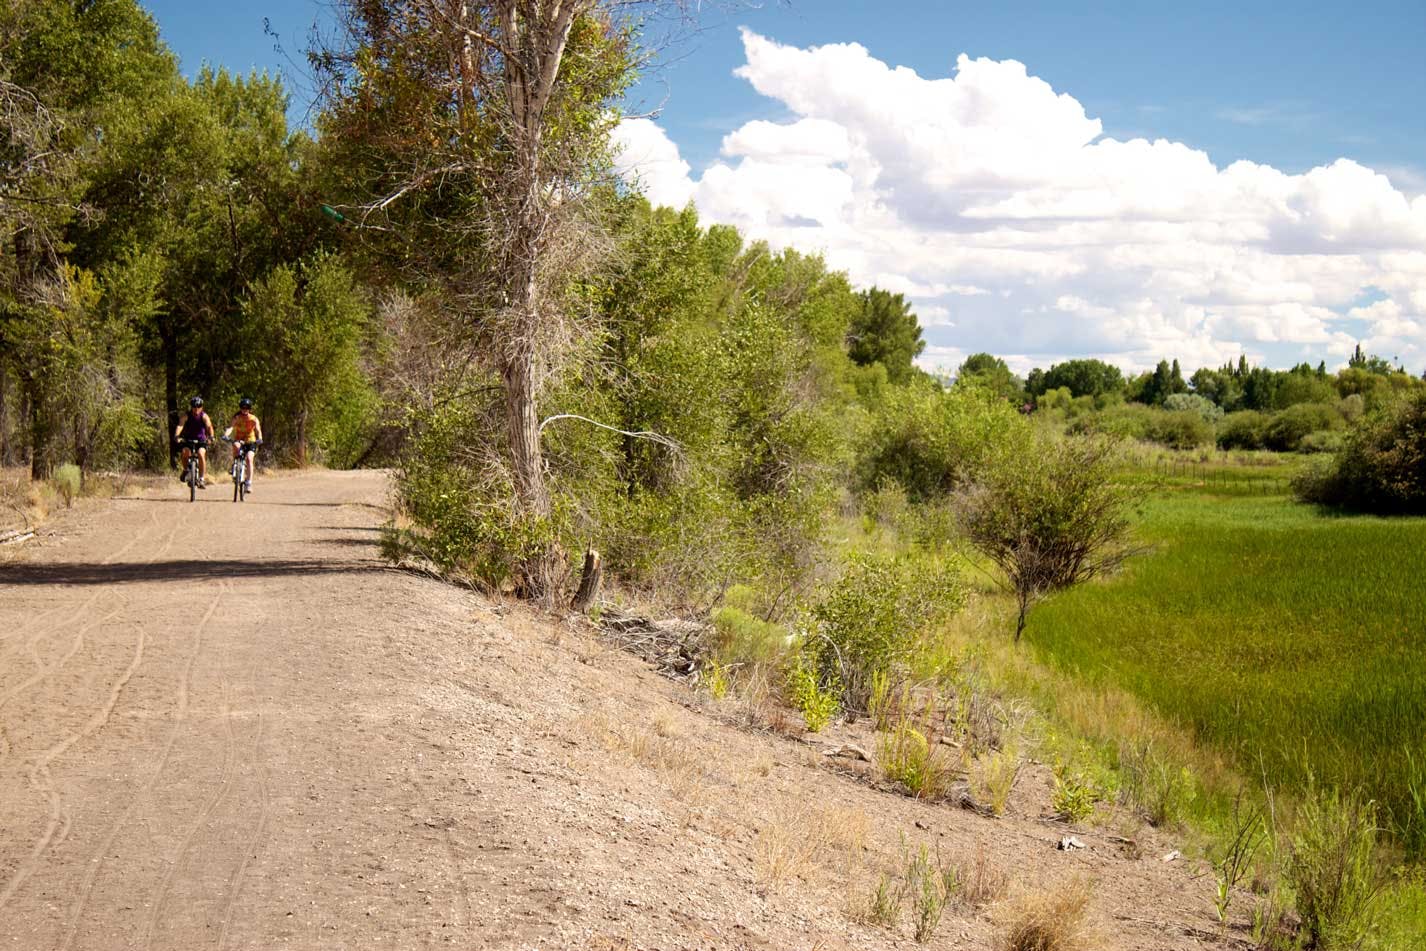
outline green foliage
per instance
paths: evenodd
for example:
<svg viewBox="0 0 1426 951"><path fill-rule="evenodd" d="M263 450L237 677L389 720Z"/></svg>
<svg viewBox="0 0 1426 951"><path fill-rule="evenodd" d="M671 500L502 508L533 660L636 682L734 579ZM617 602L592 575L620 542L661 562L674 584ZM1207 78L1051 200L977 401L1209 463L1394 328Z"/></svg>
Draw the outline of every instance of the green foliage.
<svg viewBox="0 0 1426 951"><path fill-rule="evenodd" d="M911 501L919 503L942 498L977 475L1005 445L1028 430L1027 422L1008 403L981 389L959 387L945 392L925 384L896 389L888 393L879 407L865 418L857 438L855 482L864 492L895 481Z"/></svg>
<svg viewBox="0 0 1426 951"><path fill-rule="evenodd" d="M1052 809L1067 821L1073 823L1079 823L1089 818L1093 814L1096 802L1103 798L1102 791L1078 771L1071 769L1065 764L1058 764L1054 772L1055 787L1052 799Z"/></svg>
<svg viewBox="0 0 1426 951"><path fill-rule="evenodd" d="M956 571L950 565L925 557L856 554L850 558L839 580L822 586L807 612L806 627L802 633L801 652L823 689L839 689L841 706L850 713L865 713L875 677L905 662L919 632L958 610L965 603L965 591Z"/></svg>
<svg viewBox="0 0 1426 951"><path fill-rule="evenodd" d="M79 496L82 485L82 473L78 466L67 463L56 468L52 477L55 486L64 500L67 507L72 506L74 499Z"/></svg>
<svg viewBox="0 0 1426 951"><path fill-rule="evenodd" d="M359 365L370 310L351 274L337 257L321 254L296 266L280 265L253 285L242 305L249 348L241 354L244 380L269 421L263 433L275 449L286 447L302 462L310 449L345 448L349 460L352 445L341 446L348 433L360 433L369 426L373 398Z"/></svg>
<svg viewBox="0 0 1426 951"><path fill-rule="evenodd" d="M820 732L840 711L838 692L836 681L824 684L822 679L804 655L799 655L788 673L787 688L792 705L802 714L808 730L814 733Z"/></svg>
<svg viewBox="0 0 1426 951"><path fill-rule="evenodd" d="M1363 418L1345 438L1341 449L1329 464L1305 471L1293 486L1295 491L1302 500L1360 511L1388 514L1426 514L1426 390L1421 390L1388 404Z"/></svg>
<svg viewBox="0 0 1426 951"><path fill-rule="evenodd" d="M421 435L414 440L398 474L398 505L417 527L392 535L388 555L416 554L443 571L465 577L487 591L513 590L519 577L519 566L529 557L552 550L563 541L568 550L567 516L558 510L552 519L531 517L516 506L509 482L463 464L459 451L472 423L467 415L446 410L424 420Z"/></svg>
<svg viewBox="0 0 1426 951"><path fill-rule="evenodd" d="M1359 947L1375 924L1376 903L1385 881L1376 859L1376 804L1334 789L1311 796L1299 811L1286 873L1293 890L1297 910L1311 948L1348 949Z"/></svg>
<svg viewBox="0 0 1426 951"><path fill-rule="evenodd" d="M1426 699L1419 688L1426 676L1426 605L1420 595L1419 577L1426 573L1426 520L1328 516L1279 496L1228 496L1186 486L1147 502L1138 531L1155 548L1108 584L1083 586L1040 607L1030 639L1046 659L1095 683L1126 689L1166 716L1189 727L1200 742L1221 753L1247 775L1260 776L1289 795L1306 789L1309 772L1333 785L1362 789L1382 806L1382 819L1397 842L1410 839L1411 788L1426 789L1408 751L1409 739L1426 733Z"/></svg>
<svg viewBox="0 0 1426 951"><path fill-rule="evenodd" d="M880 364L885 368L888 380L897 384L909 382L914 376L914 358L920 354L925 346L917 320L904 296L873 287L861 294L861 305L847 330L848 357L859 366Z"/></svg>
<svg viewBox="0 0 1426 951"><path fill-rule="evenodd" d="M1024 403L1026 396L1024 382L1012 374L1004 360L987 353L978 353L970 356L962 363L956 374L956 386L974 386L987 390L995 395L1016 405Z"/></svg>
<svg viewBox="0 0 1426 951"><path fill-rule="evenodd" d="M1266 442L1266 433L1270 417L1266 414L1253 410L1243 410L1227 414L1218 424L1216 438L1217 446L1221 449L1230 450L1234 449L1253 450L1265 448Z"/></svg>
<svg viewBox="0 0 1426 951"><path fill-rule="evenodd" d="M1298 449L1302 439L1311 433L1341 427L1341 418L1332 405L1325 403L1311 403L1291 406L1275 414L1265 427L1263 441L1265 447L1277 451L1294 451Z"/></svg>
<svg viewBox="0 0 1426 951"><path fill-rule="evenodd" d="M1032 396L1039 396L1047 391L1063 387L1074 397L1091 396L1122 392L1124 388L1124 377L1119 368L1096 359L1076 359L1053 365L1047 372L1033 371L1027 381L1027 389Z"/></svg>
<svg viewBox="0 0 1426 951"><path fill-rule="evenodd" d="M1197 794L1197 784L1190 769L1175 763L1148 744L1121 748L1119 753L1120 795L1126 803L1155 827L1173 827L1186 821Z"/></svg>
<svg viewBox="0 0 1426 951"><path fill-rule="evenodd" d="M760 619L735 606L725 605L713 611L712 618L714 637L710 647L714 656L725 666L779 666L788 652L788 632L784 627Z"/></svg>
<svg viewBox="0 0 1426 951"><path fill-rule="evenodd" d="M1077 584L1116 568L1132 551L1128 543L1130 510L1144 494L1142 488L1116 478L1119 456L1116 446L1102 439L1075 436L1056 441L1039 434L1014 444L983 476L980 482L964 491L959 501L960 521L968 541L1000 570L999 584L1016 597L1019 610L1015 638L1021 637L1031 605L1048 594Z"/></svg>
<svg viewBox="0 0 1426 951"><path fill-rule="evenodd" d="M1214 438L1214 427L1195 409L1177 411L1164 411L1154 412L1149 420L1145 435L1150 440L1173 449L1187 450L1211 443Z"/></svg>
<svg viewBox="0 0 1426 951"><path fill-rule="evenodd" d="M1212 401L1202 395L1183 392L1179 392L1169 395L1164 401L1164 408L1171 412L1192 411L1199 414L1206 423L1213 423L1222 418L1224 414L1224 410Z"/></svg>

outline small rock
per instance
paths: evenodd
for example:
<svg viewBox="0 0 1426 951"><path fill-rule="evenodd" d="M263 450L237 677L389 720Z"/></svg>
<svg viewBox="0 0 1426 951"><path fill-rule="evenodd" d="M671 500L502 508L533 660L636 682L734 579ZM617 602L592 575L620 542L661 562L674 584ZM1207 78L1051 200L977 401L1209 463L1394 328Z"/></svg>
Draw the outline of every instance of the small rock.
<svg viewBox="0 0 1426 951"><path fill-rule="evenodd" d="M1079 850L1087 848L1086 844L1074 836L1068 836L1061 839L1058 844L1058 849L1062 851L1068 851Z"/></svg>
<svg viewBox="0 0 1426 951"><path fill-rule="evenodd" d="M1180 850L1173 850L1162 856L1161 861L1166 863L1175 861L1182 857Z"/></svg>

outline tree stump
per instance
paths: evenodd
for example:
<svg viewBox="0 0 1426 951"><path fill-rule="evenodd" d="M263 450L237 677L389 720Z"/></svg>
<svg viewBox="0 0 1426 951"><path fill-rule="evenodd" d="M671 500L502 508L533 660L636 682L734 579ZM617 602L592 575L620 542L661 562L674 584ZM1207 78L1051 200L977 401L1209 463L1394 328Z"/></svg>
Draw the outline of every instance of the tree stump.
<svg viewBox="0 0 1426 951"><path fill-rule="evenodd" d="M602 559L597 551L590 549L586 551L582 570L580 585L571 602L571 609L580 613L585 613L598 596L602 575Z"/></svg>

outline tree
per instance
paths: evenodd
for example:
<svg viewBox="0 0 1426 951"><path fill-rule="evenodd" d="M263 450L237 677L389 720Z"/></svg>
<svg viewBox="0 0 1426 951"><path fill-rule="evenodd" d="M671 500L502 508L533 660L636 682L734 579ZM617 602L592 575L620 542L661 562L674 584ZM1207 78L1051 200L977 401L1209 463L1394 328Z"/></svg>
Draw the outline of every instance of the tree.
<svg viewBox="0 0 1426 951"><path fill-rule="evenodd" d="M1129 510L1143 497L1144 489L1117 479L1119 454L1113 442L1093 437L1051 438L1034 433L995 458L979 480L959 494L958 519L969 543L1000 570L995 582L1015 597L1018 610L1014 640L1019 641L1032 606L1051 592L1070 587L1115 569L1139 549L1130 544Z"/></svg>
<svg viewBox="0 0 1426 951"><path fill-rule="evenodd" d="M970 356L960 366L956 378L958 384L980 386L1017 405L1025 401L1025 385L1019 378L1013 375L1005 361L988 353L978 353Z"/></svg>
<svg viewBox="0 0 1426 951"><path fill-rule="evenodd" d="M599 0L578 0L533 4L516 0L409 0L347 0L343 5L349 41L345 49L317 52L316 63L332 80L322 132L333 140L333 167L352 199L347 216L379 238L388 266L444 293L460 345L473 354L490 354L500 382L506 438L503 453L519 509L534 522L549 518L553 510L541 441L538 397L570 333L570 295L598 240L582 210L608 167L608 134L617 118L616 101L633 77L632 28L620 19L627 6ZM556 547L535 550L522 569L522 591L533 598L553 598L562 557Z"/></svg>
<svg viewBox="0 0 1426 951"><path fill-rule="evenodd" d="M1066 387L1073 397L1090 396L1121 392L1124 387L1124 378L1119 368L1096 359L1077 359L1054 365L1042 376L1034 379L1034 388L1030 394L1037 396L1045 391Z"/></svg>
<svg viewBox="0 0 1426 951"><path fill-rule="evenodd" d="M848 354L854 363L863 366L879 363L886 368L889 382L901 384L908 382L914 375L914 359L923 351L925 346L917 319L903 295L874 287L862 293L860 312L853 319L847 335Z"/></svg>

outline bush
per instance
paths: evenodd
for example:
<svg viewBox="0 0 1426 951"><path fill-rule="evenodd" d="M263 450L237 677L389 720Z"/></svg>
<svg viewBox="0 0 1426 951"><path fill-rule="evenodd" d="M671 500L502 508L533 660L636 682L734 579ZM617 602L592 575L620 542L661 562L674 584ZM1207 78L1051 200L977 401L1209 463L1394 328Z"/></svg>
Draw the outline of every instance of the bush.
<svg viewBox="0 0 1426 951"><path fill-rule="evenodd" d="M896 387L866 422L858 440L856 482L860 491L870 491L894 482L901 486L909 500L918 503L942 498L969 479L1016 430L1025 428L1025 421L1010 403L976 387L960 387L942 391L926 386Z"/></svg>
<svg viewBox="0 0 1426 951"><path fill-rule="evenodd" d="M905 660L920 629L958 610L965 602L965 591L954 568L928 557L853 555L841 579L820 589L818 600L810 607L800 647L816 677L820 689L839 689L842 707L851 713L866 713L874 678Z"/></svg>
<svg viewBox="0 0 1426 951"><path fill-rule="evenodd" d="M877 762L885 778L902 784L917 798L938 799L946 794L950 772L924 733L913 726L909 720L903 719L890 730L878 737Z"/></svg>
<svg viewBox="0 0 1426 951"><path fill-rule="evenodd" d="M1166 398L1163 405L1166 410L1173 412L1191 411L1197 413L1206 423L1213 423L1222 418L1224 414L1223 409L1207 398L1198 394L1180 393L1173 393Z"/></svg>
<svg viewBox="0 0 1426 951"><path fill-rule="evenodd" d="M1326 431L1310 432L1299 441L1297 451L1306 454L1336 453L1345 445L1345 435L1340 432Z"/></svg>
<svg viewBox="0 0 1426 951"><path fill-rule="evenodd" d="M1193 449L1213 441L1214 431L1212 425L1195 409L1175 412L1163 411L1153 413L1146 435L1149 440L1174 449Z"/></svg>
<svg viewBox="0 0 1426 951"><path fill-rule="evenodd" d="M1145 490L1140 486L1122 483L1116 478L1119 453L1115 445L1102 439L1074 437L1056 441L1039 435L1013 446L986 474L983 481L960 494L959 505L960 522L969 542L1001 570L997 582L1018 600L1016 640L1022 635L1030 607L1047 594L1082 582L1114 569L1135 550L1128 543L1128 512Z"/></svg>
<svg viewBox="0 0 1426 951"><path fill-rule="evenodd" d="M1160 414L1155 410L1142 404L1133 403L1114 405L1100 412L1076 418L1070 425L1068 431L1072 434L1081 435L1100 434L1117 438L1141 440L1149 438L1149 432L1154 420Z"/></svg>
<svg viewBox="0 0 1426 951"><path fill-rule="evenodd" d="M1331 462L1305 470L1294 481L1294 492L1304 501L1381 514L1426 514L1426 390L1421 390L1365 416L1354 430L1346 436L1343 446Z"/></svg>
<svg viewBox="0 0 1426 951"><path fill-rule="evenodd" d="M834 677L826 686L819 682L819 675L804 656L799 656L788 676L788 688L792 704L802 715L809 732L817 733L837 715L840 709L838 699L839 685Z"/></svg>
<svg viewBox="0 0 1426 951"><path fill-rule="evenodd" d="M1269 420L1268 415L1254 410L1244 410L1227 414L1218 424L1216 441L1219 448L1226 450L1255 450L1264 448L1266 430Z"/></svg>
<svg viewBox="0 0 1426 951"><path fill-rule="evenodd" d="M1295 894L1297 910L1311 947L1329 949L1358 947L1374 923L1374 904L1385 882L1375 858L1377 829L1375 804L1336 790L1309 798L1298 815L1297 832L1292 841L1287 873Z"/></svg>
<svg viewBox="0 0 1426 951"><path fill-rule="evenodd" d="M1052 890L1022 894L1000 913L1002 926L997 948L1001 951L1089 951L1102 946L1089 919L1091 886L1087 880L1077 879Z"/></svg>
<svg viewBox="0 0 1426 951"><path fill-rule="evenodd" d="M1264 430L1264 444L1266 448L1282 452L1296 451L1303 438L1312 433L1341 427L1341 418L1331 405L1319 403L1305 403L1288 407L1273 416Z"/></svg>
<svg viewBox="0 0 1426 951"><path fill-rule="evenodd" d="M79 467L70 463L59 466L54 472L52 478L56 488L65 501L66 507L72 506L74 499L79 496L82 485L82 473Z"/></svg>
<svg viewBox="0 0 1426 951"><path fill-rule="evenodd" d="M713 632L712 641L708 646L720 665L726 667L741 666L754 667L780 664L787 653L787 630L780 625L762 620L738 607L726 604L712 613Z"/></svg>

